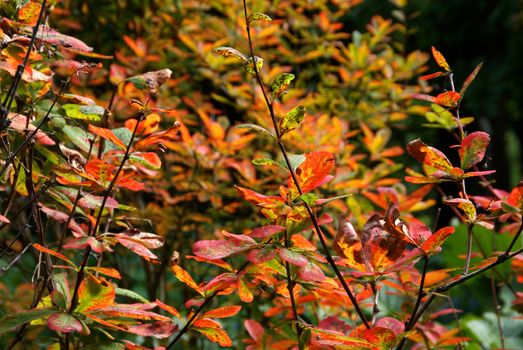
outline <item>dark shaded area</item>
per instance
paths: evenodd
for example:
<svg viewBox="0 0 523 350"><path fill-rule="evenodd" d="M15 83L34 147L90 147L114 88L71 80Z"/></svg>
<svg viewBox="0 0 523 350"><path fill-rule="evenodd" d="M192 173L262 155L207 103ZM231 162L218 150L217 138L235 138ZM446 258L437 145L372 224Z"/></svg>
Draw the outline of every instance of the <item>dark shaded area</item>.
<svg viewBox="0 0 523 350"><path fill-rule="evenodd" d="M498 188L509 189L516 185L522 177L522 159L520 154L522 139L520 132L523 128L523 0L502 0L493 2L488 0L465 0L447 1L411 0L404 10L409 33L406 44L406 53L417 49L430 52L431 46L435 46L445 55L453 70L457 90L477 64L483 61L484 65L478 76L467 92L461 108L462 116L475 116L476 122L468 127L468 131L482 130L488 132L492 138L490 153L485 166L497 169L496 179ZM347 20L347 27L362 28L372 15L381 14L385 17L390 17L394 7L390 2L367 1L355 8ZM437 148L444 149L456 141L443 130L432 142ZM450 89L449 85L442 86L443 80L437 79L429 82L437 91L445 88ZM437 69L436 63L432 63L432 72Z"/></svg>
<svg viewBox="0 0 523 350"><path fill-rule="evenodd" d="M462 106L462 114L476 116L476 123L469 130L481 129L490 133L492 137L491 155L487 162L488 167L497 169L496 179L498 188L509 189L517 183L521 177L521 136L518 131L523 129L522 105L523 101L523 25L523 1L505 0L493 2L486 0L463 0L448 2L437 2L426 0L415 0L410 3L408 10L412 15L410 26L418 29L415 33L409 37L408 47L428 50L433 45L443 52L455 72L456 83L459 87L478 62L484 61L484 67L467 93Z"/></svg>

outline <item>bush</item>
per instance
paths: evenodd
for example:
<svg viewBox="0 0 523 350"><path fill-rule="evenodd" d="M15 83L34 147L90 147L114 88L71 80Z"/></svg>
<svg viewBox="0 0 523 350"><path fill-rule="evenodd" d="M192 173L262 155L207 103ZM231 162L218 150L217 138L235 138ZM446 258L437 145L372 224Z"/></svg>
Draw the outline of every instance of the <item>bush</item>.
<svg viewBox="0 0 523 350"><path fill-rule="evenodd" d="M343 2L258 1L250 8L238 1L182 2L130 1L100 2L71 0L2 5L1 120L0 228L2 245L2 314L0 332L12 335L2 340L5 348L154 348L207 347L209 342L241 348L360 349L479 347L519 347L520 332L508 332L508 323L520 309L522 184L507 192L493 187L487 178L493 171L483 167L490 140L488 133L468 130L471 118L459 116L464 94L480 71L481 63L459 86L443 54L432 48L436 71L427 72L428 53L405 51L406 27L403 2L395 1L392 20L376 15L364 29L348 28L351 10L362 1ZM432 147L415 137L428 135L427 128L439 128L455 138L457 151ZM477 303L461 301L468 293L456 292L478 280L491 286L489 293L478 293ZM446 89L433 92L427 81L437 78ZM67 31L79 31L100 54ZM454 221L438 220L442 208L454 217ZM486 328L497 337L483 338L480 328ZM465 307L463 316L454 301Z"/></svg>

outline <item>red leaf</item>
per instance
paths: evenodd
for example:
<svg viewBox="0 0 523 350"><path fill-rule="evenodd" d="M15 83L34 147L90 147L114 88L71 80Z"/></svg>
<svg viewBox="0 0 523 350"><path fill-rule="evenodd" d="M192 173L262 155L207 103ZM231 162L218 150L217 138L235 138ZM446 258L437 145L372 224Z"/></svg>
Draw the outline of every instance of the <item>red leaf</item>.
<svg viewBox="0 0 523 350"><path fill-rule="evenodd" d="M322 282L325 278L325 276L323 272L320 267L318 267L315 263L309 262L307 264L300 269L299 274L300 279L304 281L311 281Z"/></svg>
<svg viewBox="0 0 523 350"><path fill-rule="evenodd" d="M478 64L473 71L467 78L464 83L460 91L460 95L461 93L462 97L470 85L476 77L482 67L483 63L484 62L482 62Z"/></svg>
<svg viewBox="0 0 523 350"><path fill-rule="evenodd" d="M211 259L220 259L254 248L257 243L250 236L240 235L226 234L229 239L225 240L204 240L196 242L193 247L194 254L201 257Z"/></svg>
<svg viewBox="0 0 523 350"><path fill-rule="evenodd" d="M92 48L86 45L85 43L74 37L62 34L57 31L46 26L42 25L39 29L37 36L38 40L52 45L59 46L72 50L82 52L91 52Z"/></svg>
<svg viewBox="0 0 523 350"><path fill-rule="evenodd" d="M148 304L115 304L95 309L96 313L111 317L112 318L116 317L120 317L143 320L154 320L167 322L171 322L171 318L149 311L143 309L146 308L155 307L157 303L152 303Z"/></svg>
<svg viewBox="0 0 523 350"><path fill-rule="evenodd" d="M291 250L289 249L283 248L279 250L279 254L282 259L287 262L291 264L299 267L303 267L307 265L309 261L306 257L299 253Z"/></svg>
<svg viewBox="0 0 523 350"><path fill-rule="evenodd" d="M446 71L449 72L451 71L449 66L445 58L441 53L441 52L437 50L433 45L432 48L431 46L433 56L437 64Z"/></svg>
<svg viewBox="0 0 523 350"><path fill-rule="evenodd" d="M139 335L147 337L153 337L162 339L171 336L178 328L178 326L169 321L165 322L161 321L145 324L127 326L126 331L130 333Z"/></svg>
<svg viewBox="0 0 523 350"><path fill-rule="evenodd" d="M21 114L13 113L9 113L8 118L10 122L8 127L20 133L26 133L26 131L32 132L38 128L29 122L27 116ZM51 146L55 145L55 141L50 138L44 131L38 130L36 133L34 138L36 142L42 145Z"/></svg>
<svg viewBox="0 0 523 350"><path fill-rule="evenodd" d="M253 339L256 341L261 340L264 334L264 329L262 325L256 321L251 319L249 319L244 321L244 325L247 331L251 337Z"/></svg>
<svg viewBox="0 0 523 350"><path fill-rule="evenodd" d="M436 103L436 101L435 97L425 94L413 94L409 96L414 99L421 100L433 103Z"/></svg>
<svg viewBox="0 0 523 350"><path fill-rule="evenodd" d="M159 264L160 261L156 255L154 254L147 248L143 245L139 243L135 240L130 239L122 235L115 235L114 238L122 245L133 252L147 260L155 264Z"/></svg>
<svg viewBox="0 0 523 350"><path fill-rule="evenodd" d="M420 80L426 81L427 80L433 79L438 77L446 75L445 73L441 72L436 72L431 74L425 75L420 77Z"/></svg>
<svg viewBox="0 0 523 350"><path fill-rule="evenodd" d="M523 183L521 183L512 189L507 199L507 203L514 207L515 207L523 211Z"/></svg>
<svg viewBox="0 0 523 350"><path fill-rule="evenodd" d="M420 247L425 253L430 254L437 253L440 247L444 242L455 230L451 225L446 227L442 228L436 232L425 241Z"/></svg>
<svg viewBox="0 0 523 350"><path fill-rule="evenodd" d="M305 154L306 160L299 165L295 172L299 184L303 193L307 193L314 189L331 180L332 176L330 174L334 168L334 156L332 153L323 151L318 151ZM289 189L295 198L298 193L297 189L293 181L292 177L289 176L288 181L288 185Z"/></svg>
<svg viewBox="0 0 523 350"><path fill-rule="evenodd" d="M56 313L49 316L47 322L48 328L54 331L62 333L80 332L83 330L83 326L81 322L77 319L71 315L66 313Z"/></svg>
<svg viewBox="0 0 523 350"><path fill-rule="evenodd" d="M216 291L220 291L235 285L239 278L237 274L231 273L223 273L213 278L211 281L209 281L205 287L205 291L207 295Z"/></svg>
<svg viewBox="0 0 523 350"><path fill-rule="evenodd" d="M88 128L90 132L99 136L111 142L119 147L123 150L125 150L126 146L111 130L104 128L97 127L91 124L89 124Z"/></svg>
<svg viewBox="0 0 523 350"><path fill-rule="evenodd" d="M10 223L10 220L4 216L2 215L0 215L0 222L2 222L8 224Z"/></svg>
<svg viewBox="0 0 523 350"><path fill-rule="evenodd" d="M241 306L224 306L226 307L221 307L204 313L201 318L223 318L230 317L235 315L241 310Z"/></svg>
<svg viewBox="0 0 523 350"><path fill-rule="evenodd" d="M435 148L426 145L419 139L410 142L407 146L407 151L413 158L422 163L443 171L449 174L451 173L453 166L445 155L440 151Z"/></svg>
<svg viewBox="0 0 523 350"><path fill-rule="evenodd" d="M465 170L472 167L483 160L487 148L489 144L490 138L487 133L478 131L479 132L474 132L468 135L462 140L461 147L459 153L461 160L461 169Z"/></svg>
<svg viewBox="0 0 523 350"><path fill-rule="evenodd" d="M267 246L260 249L254 249L248 252L247 259L252 263L256 265L264 263L271 260L276 256L276 252L277 252L275 248L271 246Z"/></svg>
<svg viewBox="0 0 523 350"><path fill-rule="evenodd" d="M64 244L63 249L83 249L89 246L94 252L98 253L102 253L104 250L103 244L94 237L88 236L84 236L76 238L76 237L70 239Z"/></svg>
<svg viewBox="0 0 523 350"><path fill-rule="evenodd" d="M457 106L461 98L461 95L457 92L452 91L448 91L437 95L435 99L435 103L445 107L448 107L453 108Z"/></svg>
<svg viewBox="0 0 523 350"><path fill-rule="evenodd" d="M264 226L253 229L249 236L257 238L266 238L271 236L277 233L281 232L285 230L285 227L277 225L268 225Z"/></svg>

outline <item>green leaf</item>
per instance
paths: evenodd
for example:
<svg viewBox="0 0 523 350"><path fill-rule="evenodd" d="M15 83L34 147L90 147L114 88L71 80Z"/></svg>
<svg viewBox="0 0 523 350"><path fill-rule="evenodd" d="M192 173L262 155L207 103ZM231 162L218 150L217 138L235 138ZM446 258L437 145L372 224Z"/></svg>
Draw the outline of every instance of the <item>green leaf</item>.
<svg viewBox="0 0 523 350"><path fill-rule="evenodd" d="M87 132L81 128L76 126L65 125L62 130L69 140L71 142L81 150L87 153L90 148L90 144Z"/></svg>
<svg viewBox="0 0 523 350"><path fill-rule="evenodd" d="M282 135L297 128L302 122L304 118L305 114L305 108L301 105L296 107L290 111L284 116L280 122L280 131Z"/></svg>
<svg viewBox="0 0 523 350"><path fill-rule="evenodd" d="M305 193L299 197L310 206L314 206L316 203L318 199L316 195L312 193L308 192L310 193Z"/></svg>
<svg viewBox="0 0 523 350"><path fill-rule="evenodd" d="M86 120L88 121L97 122L101 121L103 115L105 111L104 107L93 105L95 106L89 106L73 104L66 104L61 107L65 110L67 117L74 119Z"/></svg>
<svg viewBox="0 0 523 350"><path fill-rule="evenodd" d="M287 89L291 81L295 78L294 74L287 73L283 73L279 75L275 78L275 79L271 85L271 89L274 96L277 97L281 96Z"/></svg>
<svg viewBox="0 0 523 350"><path fill-rule="evenodd" d="M137 89L141 90L145 89L146 85L146 81L144 77L140 76L132 76L134 77L127 78L126 81L131 82Z"/></svg>
<svg viewBox="0 0 523 350"><path fill-rule="evenodd" d="M230 57L231 56L236 58L246 63L248 62L248 61L245 55L239 51L233 48L229 47L219 47L212 50L213 53L226 57Z"/></svg>
<svg viewBox="0 0 523 350"><path fill-rule="evenodd" d="M251 58L249 58L248 62L245 67L248 73L253 74L251 75L256 75L255 67L254 66L253 62L255 63L256 69L259 73L263 67L264 60L261 57L255 56L253 60L252 56Z"/></svg>
<svg viewBox="0 0 523 350"><path fill-rule="evenodd" d="M0 320L0 334L6 333L11 330L28 322L41 319L50 315L58 311L55 309L46 308L44 309L34 309L26 311L20 311L15 314L6 316Z"/></svg>
<svg viewBox="0 0 523 350"><path fill-rule="evenodd" d="M248 18L247 22L250 23L254 21L262 21L271 22L272 20L273 19L269 16L263 13L252 13Z"/></svg>
<svg viewBox="0 0 523 350"><path fill-rule="evenodd" d="M130 299L136 300L143 303L149 303L149 300L148 300L139 294L131 290L130 290L123 288L116 288L115 291L116 295L126 297Z"/></svg>
<svg viewBox="0 0 523 350"><path fill-rule="evenodd" d="M302 154L298 154L300 155L291 155L288 157L291 165L292 171L295 172L298 167L306 160L306 156Z"/></svg>
<svg viewBox="0 0 523 350"><path fill-rule="evenodd" d="M255 158L257 159L253 159L252 162L254 165L261 166L275 166L286 169L286 168L279 163L271 159L267 158Z"/></svg>
<svg viewBox="0 0 523 350"><path fill-rule="evenodd" d="M255 124L239 124L241 125L237 125L236 128L244 129L248 129L265 134L271 137L271 138L275 138L274 137L271 132L263 127L260 126Z"/></svg>

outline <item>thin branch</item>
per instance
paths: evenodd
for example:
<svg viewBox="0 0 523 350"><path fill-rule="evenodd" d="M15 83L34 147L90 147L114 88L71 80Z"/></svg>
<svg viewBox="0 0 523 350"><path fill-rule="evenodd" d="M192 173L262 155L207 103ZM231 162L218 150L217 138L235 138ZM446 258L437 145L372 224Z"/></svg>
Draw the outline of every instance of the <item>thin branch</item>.
<svg viewBox="0 0 523 350"><path fill-rule="evenodd" d="M467 224L467 247L466 260L463 272L463 275L467 275L469 270L470 266L472 251L472 245L473 241L472 237L473 233L473 225L474 224L471 223Z"/></svg>
<svg viewBox="0 0 523 350"><path fill-rule="evenodd" d="M134 127L131 137L126 148L124 156L121 161L119 166L116 171L113 178L104 193L96 221L89 234L91 236L95 236L98 228L100 224L102 215L107 201L126 162L130 156L130 152L139 124L145 113L145 111L141 110L138 115L137 122ZM80 285L84 277L84 271L90 254L92 249L89 245L85 250L83 258L77 276L70 307L69 312L73 312L77 305L78 293Z"/></svg>
<svg viewBox="0 0 523 350"><path fill-rule="evenodd" d="M254 57L255 57L251 34L250 25L248 19L246 0L243 0L243 7L249 46L250 51L253 62L253 69L265 101L275 130L277 142L284 158L292 179L300 196L303 194L299 182L293 169L286 150L281 140L281 134L279 130L274 111L273 106L268 97L259 71L256 66ZM328 262L331 268L335 273L343 288L350 300L356 312L366 328L369 329L371 328L369 323L358 304L354 295L351 291L335 262L324 239L323 234L316 217L308 203L302 201L312 222L316 233L319 239Z"/></svg>
<svg viewBox="0 0 523 350"><path fill-rule="evenodd" d="M29 60L30 54L34 46L39 29L43 21L47 3L47 1L43 0L37 21L33 29L30 42L23 61L21 64L19 64L8 93L1 107L0 126L0 132L4 130L7 125L7 116L14 100L15 95L24 72Z"/></svg>

